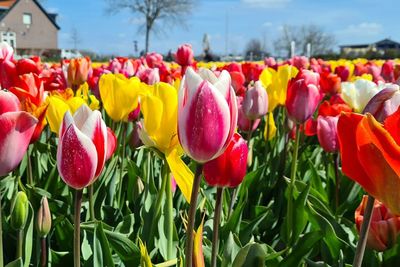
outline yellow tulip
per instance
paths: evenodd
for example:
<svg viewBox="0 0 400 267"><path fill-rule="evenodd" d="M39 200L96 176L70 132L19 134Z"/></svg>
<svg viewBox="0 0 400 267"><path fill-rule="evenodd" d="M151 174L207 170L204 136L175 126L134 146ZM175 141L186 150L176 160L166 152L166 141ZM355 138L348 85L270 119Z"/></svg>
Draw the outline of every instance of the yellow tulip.
<svg viewBox="0 0 400 267"><path fill-rule="evenodd" d="M58 134L60 126L64 116L65 112L69 110L70 109L68 104L66 103L64 99L59 96L50 96L47 98L48 104L48 108L46 116L46 118L50 126L51 131L57 134Z"/></svg>
<svg viewBox="0 0 400 267"><path fill-rule="evenodd" d="M136 109L138 105L139 96L142 92L140 84L140 80L136 77L128 78L121 74L113 74L104 74L100 77L99 84L100 95L103 103L104 108L109 116L116 122L121 121L127 122L129 113Z"/></svg>
<svg viewBox="0 0 400 267"><path fill-rule="evenodd" d="M259 79L267 90L269 103L268 111L271 112L279 105L284 105L286 100L287 87L289 80L297 75L298 71L296 67L288 65L282 65L284 66L279 66L277 71L272 68L268 68L264 69L260 75Z"/></svg>
<svg viewBox="0 0 400 267"><path fill-rule="evenodd" d="M142 88L146 88L147 92L141 99L141 111L143 115L143 127L140 133L140 137L143 143L147 146L156 148L165 155L167 162L177 184L187 201L190 202L191 191L193 180L193 174L181 159L183 151L179 143L177 132L178 93L174 87L166 83L158 83L151 86L142 84Z"/></svg>

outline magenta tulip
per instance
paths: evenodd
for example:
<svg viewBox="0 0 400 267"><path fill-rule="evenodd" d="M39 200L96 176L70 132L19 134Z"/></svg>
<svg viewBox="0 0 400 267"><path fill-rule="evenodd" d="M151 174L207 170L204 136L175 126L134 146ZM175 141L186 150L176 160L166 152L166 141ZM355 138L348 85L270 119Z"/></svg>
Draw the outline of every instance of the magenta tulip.
<svg viewBox="0 0 400 267"><path fill-rule="evenodd" d="M27 150L38 120L28 113L20 110L20 104L18 98L12 93L0 90L0 177L5 175L16 168L23 158Z"/></svg>
<svg viewBox="0 0 400 267"><path fill-rule="evenodd" d="M203 163L211 160L222 154L229 143L235 130L237 122L237 105L235 92L231 86L230 74L226 71L222 71L218 78L209 70L200 68L199 75L189 67L182 81L179 94L178 115L178 134L180 142L184 150L188 155L199 163Z"/></svg>
<svg viewBox="0 0 400 267"><path fill-rule="evenodd" d="M287 91L286 106L287 112L290 118L297 123L302 124L312 116L316 109L321 98L318 86L319 86L319 75L310 71L306 70L302 70L296 77L289 82Z"/></svg>
<svg viewBox="0 0 400 267"><path fill-rule="evenodd" d="M68 110L64 116L63 122L60 128L60 138L57 153L57 166L60 174L64 182L73 188L77 189L81 189L93 183L103 169L107 153L107 129L99 111L92 111L86 105L82 105L72 117Z"/></svg>
<svg viewBox="0 0 400 267"><path fill-rule="evenodd" d="M208 184L212 186L225 187L235 187L239 185L242 181L246 173L247 163L248 149L246 141L237 133L235 133L232 138L230 143L224 153L211 161L205 163L203 168L203 172L205 179Z"/></svg>
<svg viewBox="0 0 400 267"><path fill-rule="evenodd" d="M175 55L175 62L182 66L188 66L192 64L193 62L193 53L192 46L189 44L184 44L180 46L179 46Z"/></svg>
<svg viewBox="0 0 400 267"><path fill-rule="evenodd" d="M391 87L388 87L380 91L375 95L373 96L365 107L362 113L371 113L379 122L383 122L389 116L396 112L400 105L400 91L398 86L393 84Z"/></svg>
<svg viewBox="0 0 400 267"><path fill-rule="evenodd" d="M328 116L319 116L317 120L317 136L320 144L323 149L327 152L337 152L339 148L337 129L338 117Z"/></svg>

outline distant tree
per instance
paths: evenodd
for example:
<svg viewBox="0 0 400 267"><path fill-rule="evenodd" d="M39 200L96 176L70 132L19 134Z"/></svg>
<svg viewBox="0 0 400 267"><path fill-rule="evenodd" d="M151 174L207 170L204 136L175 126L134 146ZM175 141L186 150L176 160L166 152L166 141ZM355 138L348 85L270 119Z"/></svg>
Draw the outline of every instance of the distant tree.
<svg viewBox="0 0 400 267"><path fill-rule="evenodd" d="M264 54L264 57L266 53L263 45L259 39L251 39L247 44L246 46L245 53L246 58L250 58L251 56L251 54L254 59L261 59Z"/></svg>
<svg viewBox="0 0 400 267"><path fill-rule="evenodd" d="M145 51L147 54L149 47L150 37L150 33L154 28L156 20L157 22L162 20L167 23L169 22L183 24L185 20L183 19L185 15L191 11L193 4L194 0L105 0L108 4L106 11L111 14L114 14L124 9L127 9L133 13L137 13L141 14L144 18L145 40Z"/></svg>
<svg viewBox="0 0 400 267"><path fill-rule="evenodd" d="M82 43L81 42L81 39L77 29L76 27L73 27L71 30L70 38L72 43L73 43L74 50L77 50L78 44Z"/></svg>
<svg viewBox="0 0 400 267"><path fill-rule="evenodd" d="M304 25L299 27L288 25L284 25L282 29L282 33L280 37L276 40L275 45L275 50L286 55L284 56L290 57L291 49L291 42L294 41L296 45L296 49L301 55L306 55L307 51L307 44L311 44L311 50L312 54L317 55L322 55L327 53L331 53L334 45L335 45L335 39L333 35L327 33L318 25L311 24L309 25Z"/></svg>

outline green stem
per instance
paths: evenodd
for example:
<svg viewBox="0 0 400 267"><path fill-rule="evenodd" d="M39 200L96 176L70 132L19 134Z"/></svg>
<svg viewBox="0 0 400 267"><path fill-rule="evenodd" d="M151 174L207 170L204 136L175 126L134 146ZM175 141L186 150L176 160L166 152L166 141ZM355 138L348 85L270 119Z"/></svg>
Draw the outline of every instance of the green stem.
<svg viewBox="0 0 400 267"><path fill-rule="evenodd" d="M46 267L47 265L47 251L46 238L44 237L42 238L41 239L41 267Z"/></svg>
<svg viewBox="0 0 400 267"><path fill-rule="evenodd" d="M297 164L298 152L300 132L300 125L296 125L296 130L295 145L294 147L292 160L291 171L289 190L288 198L287 213L287 219L288 217L287 224L287 236L290 244L290 240L293 240L292 232L294 220L293 222L293 201L294 197L293 195L295 186L295 182L297 169Z"/></svg>
<svg viewBox="0 0 400 267"><path fill-rule="evenodd" d="M163 178L166 182L165 190L166 196L166 208L165 212L166 224L166 238L168 243L167 244L167 251L168 259L172 259L177 257L173 254L173 229L174 225L173 208L173 200L172 191L171 178L169 172L168 164L165 161L163 170L164 172L164 178Z"/></svg>
<svg viewBox="0 0 400 267"><path fill-rule="evenodd" d="M32 153L29 153L29 148L28 146L27 161L27 166L28 170L26 171L28 171L27 175L28 183L29 185L33 186L33 177L32 164L31 155ZM33 150L31 151L33 152Z"/></svg>
<svg viewBox="0 0 400 267"><path fill-rule="evenodd" d="M24 230L22 229L23 230L18 230L17 233L17 248L16 259L21 258L22 258L23 254L23 248L24 234Z"/></svg>
<svg viewBox="0 0 400 267"><path fill-rule="evenodd" d="M213 231L212 250L211 263L211 267L217 267L217 258L219 246L219 238L218 240L219 230L220 219L222 208L223 188L224 187L218 187L217 190L214 219L213 224Z"/></svg>
<svg viewBox="0 0 400 267"><path fill-rule="evenodd" d="M117 202L119 206L120 207L121 207L121 203L123 187L123 169L125 157L126 136L127 126L127 124L125 124L121 127L123 127L122 138L122 153L121 158L120 177L118 194L118 198Z"/></svg>
<svg viewBox="0 0 400 267"><path fill-rule="evenodd" d="M89 205L90 219L91 221L95 221L96 220L95 216L94 205L94 199L93 194L94 196L94 191L93 184L92 184L88 186L89 196Z"/></svg>
<svg viewBox="0 0 400 267"><path fill-rule="evenodd" d="M374 203L375 199L372 196L368 195L368 199L366 209L365 207L363 222L361 227L359 241L358 240L355 256L352 267L361 267L365 250L368 234L369 229L371 220Z"/></svg>
<svg viewBox="0 0 400 267"><path fill-rule="evenodd" d="M189 215L188 222L187 231L186 236L187 234L185 253L185 266L188 267L192 267L193 243L193 235L197 205L197 201L201 180L201 176L203 168L203 164L198 164L197 166L192 189L190 207L188 217Z"/></svg>
<svg viewBox="0 0 400 267"><path fill-rule="evenodd" d="M237 195L238 187L235 187L233 190L230 203L228 212L227 217L229 219L231 215L234 205L235 204Z"/></svg>
<svg viewBox="0 0 400 267"><path fill-rule="evenodd" d="M335 209L337 215L339 204L339 195L340 187L339 170L338 162L339 160L339 154L334 154L333 157L334 164L335 178Z"/></svg>
<svg viewBox="0 0 400 267"><path fill-rule="evenodd" d="M268 158L269 142L270 129L268 128L270 128L269 121L269 111L266 115L266 125L267 129L266 136L265 145L265 149L264 154L265 152L265 156L266 160Z"/></svg>
<svg viewBox="0 0 400 267"><path fill-rule="evenodd" d="M74 267L80 267L80 249L81 245L80 236L80 215L82 199L82 190L76 190L75 195L75 204L74 233Z"/></svg>
<svg viewBox="0 0 400 267"><path fill-rule="evenodd" d="M0 267L3 267L4 266L3 257L3 244L2 233L3 235L2 228L2 207L1 202L2 198L1 191L0 192Z"/></svg>

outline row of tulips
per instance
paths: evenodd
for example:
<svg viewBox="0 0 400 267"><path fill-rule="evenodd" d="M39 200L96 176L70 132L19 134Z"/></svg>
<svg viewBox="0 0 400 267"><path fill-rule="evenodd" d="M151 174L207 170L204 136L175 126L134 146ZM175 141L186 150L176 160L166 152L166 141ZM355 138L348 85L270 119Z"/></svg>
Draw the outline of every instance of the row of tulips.
<svg viewBox="0 0 400 267"><path fill-rule="evenodd" d="M394 266L400 259L397 237L400 230L400 210L397 191L400 172L398 158L400 152L398 128L400 117L399 87L400 65L397 60L379 61L353 60L327 61L297 57L281 62L267 57L264 62L218 63L195 62L190 44L179 46L173 63L164 62L161 55L153 52L139 59L116 58L107 63L92 63L89 58L64 60L59 64L42 63L39 57L15 60L11 46L0 44L0 165L0 266L116 266L296 266L306 264L312 266L361 266L364 257L366 266Z"/></svg>

